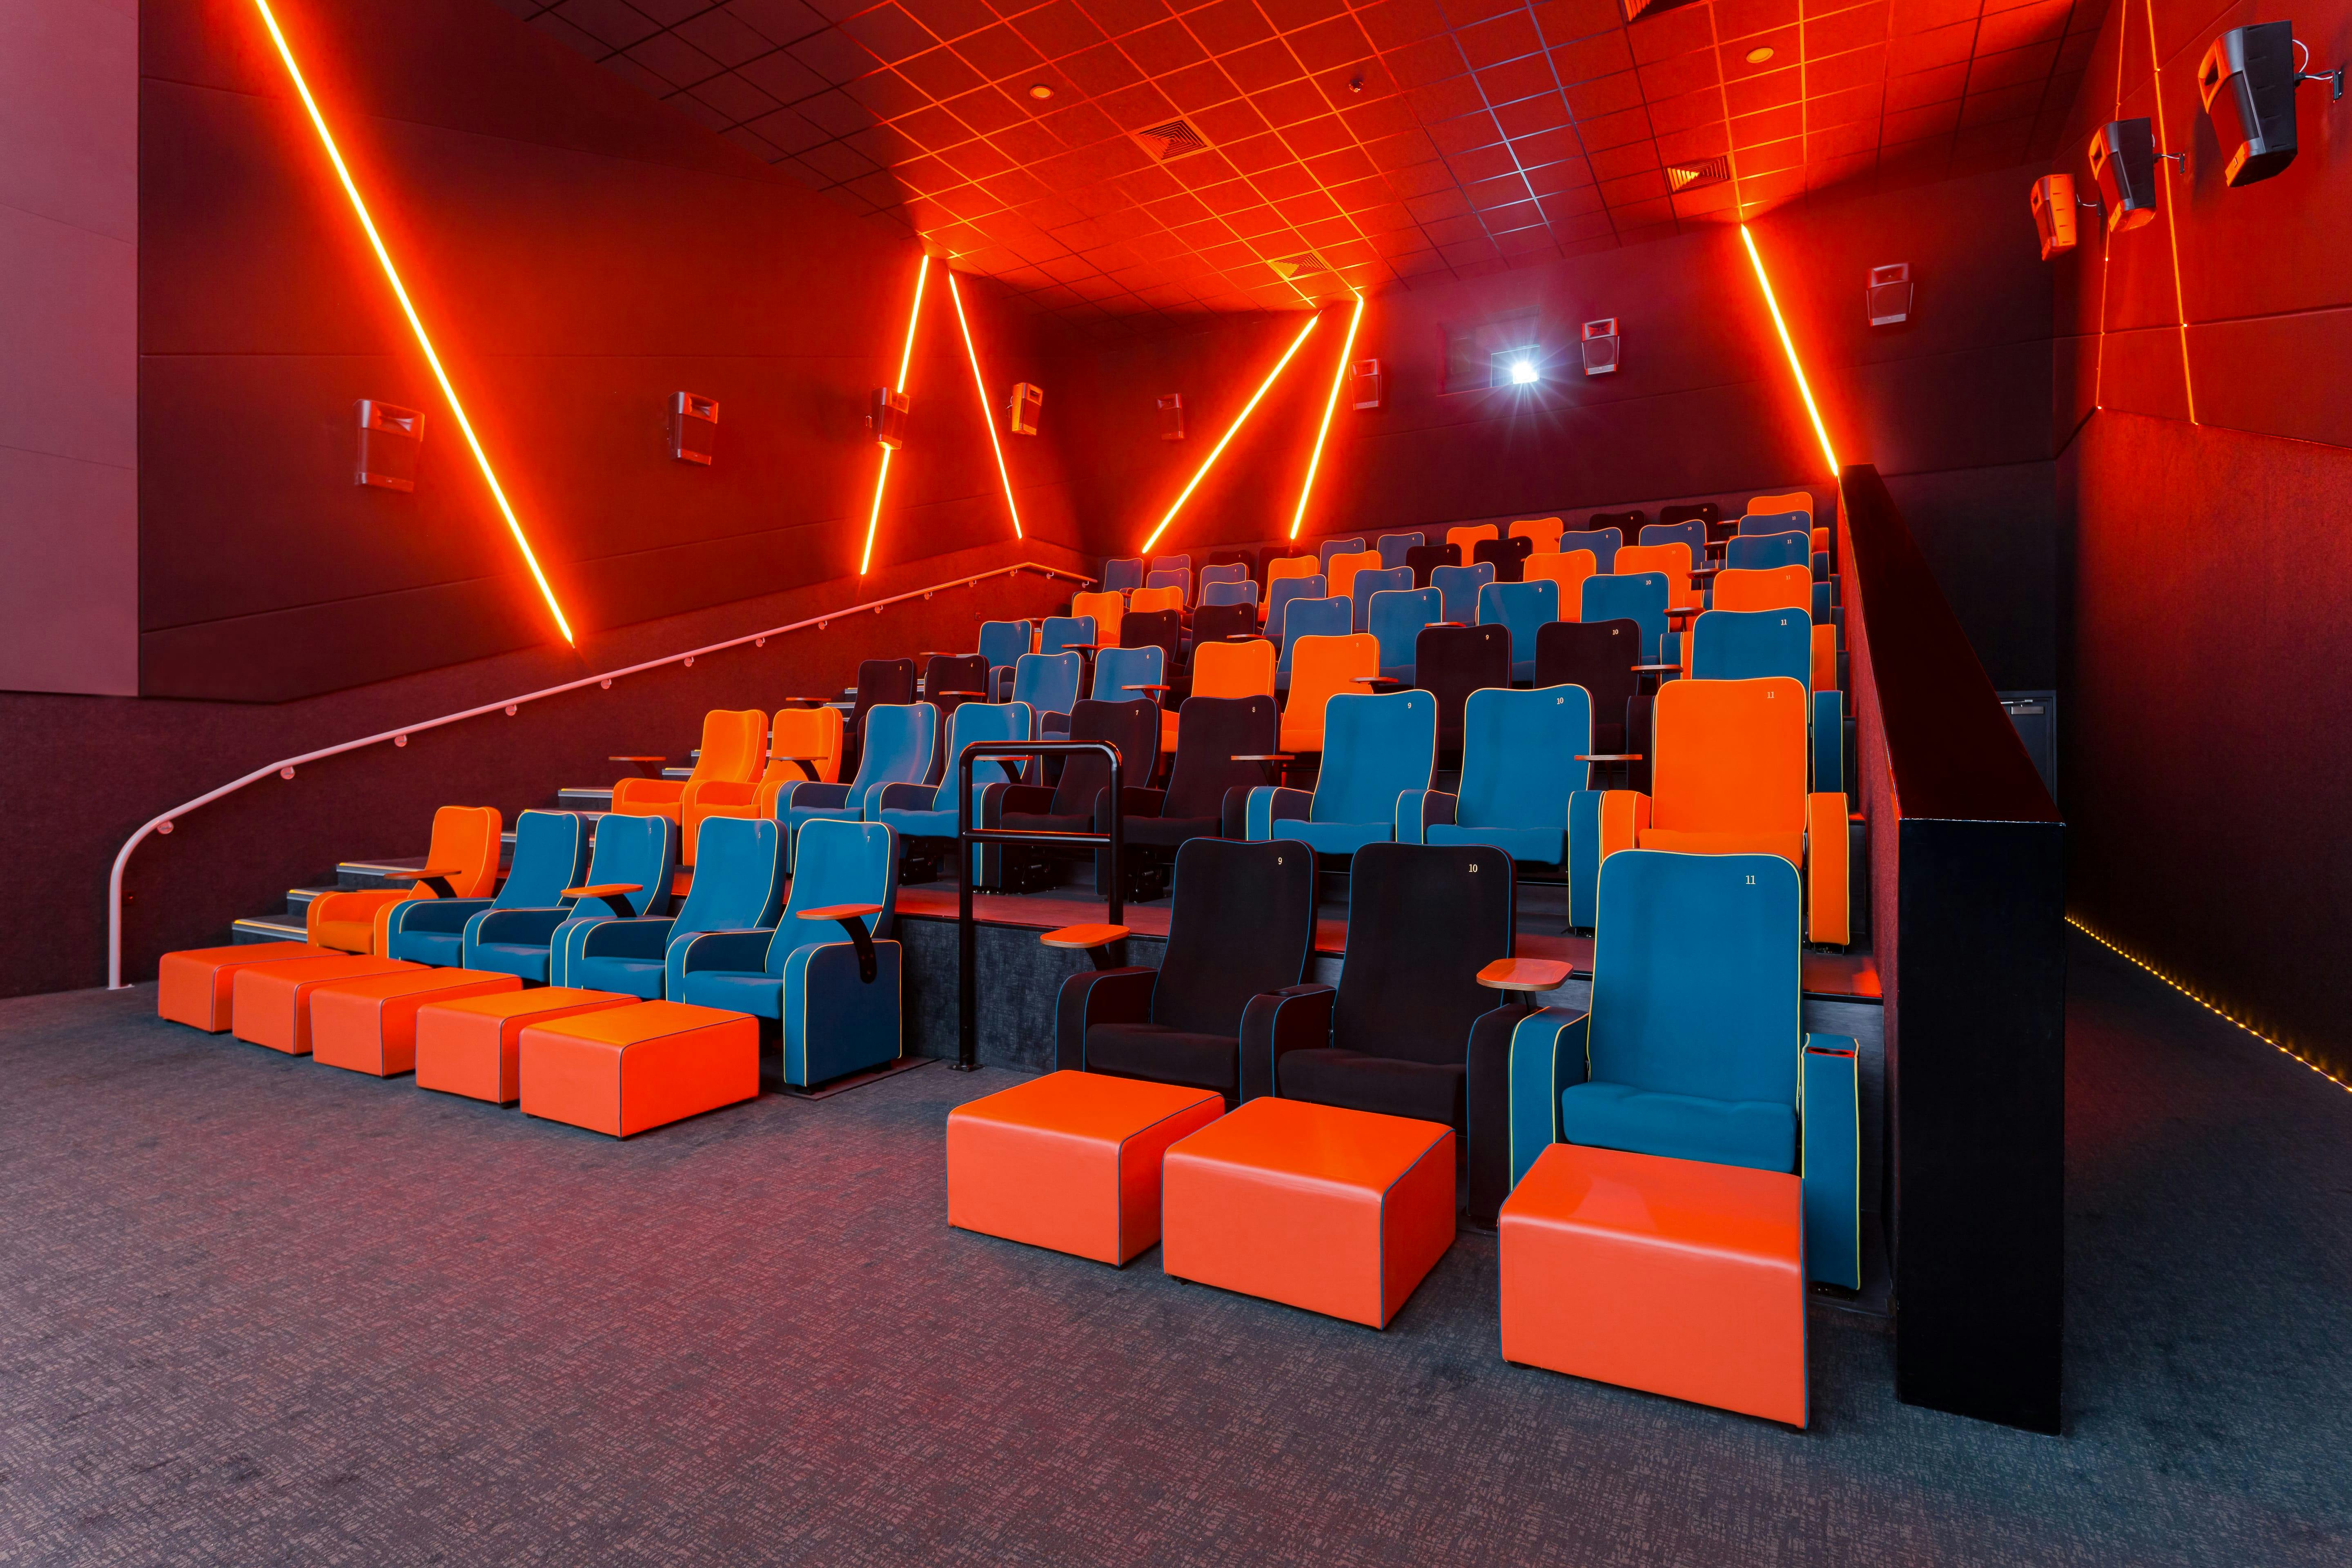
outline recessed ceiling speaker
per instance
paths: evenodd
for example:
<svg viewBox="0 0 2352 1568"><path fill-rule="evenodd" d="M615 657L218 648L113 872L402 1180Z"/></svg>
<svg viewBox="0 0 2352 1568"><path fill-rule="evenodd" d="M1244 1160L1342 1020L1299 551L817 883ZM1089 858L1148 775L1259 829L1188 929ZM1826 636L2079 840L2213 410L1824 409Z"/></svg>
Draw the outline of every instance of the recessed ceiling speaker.
<svg viewBox="0 0 2352 1568"><path fill-rule="evenodd" d="M670 454L674 459L708 466L713 462L718 407L716 401L686 392L674 393L670 401L668 429Z"/></svg>
<svg viewBox="0 0 2352 1568"><path fill-rule="evenodd" d="M1380 408L1382 405L1384 393L1384 376L1380 361L1375 357L1353 362L1350 371L1352 407L1359 410Z"/></svg>
<svg viewBox="0 0 2352 1568"><path fill-rule="evenodd" d="M1043 398L1042 389L1034 384L1024 382L1015 384L1012 390L1007 411L1007 426L1010 434L1034 436L1037 434Z"/></svg>
<svg viewBox="0 0 2352 1568"><path fill-rule="evenodd" d="M372 399L357 400L358 453L354 481L357 485L413 493L425 416L423 412Z"/></svg>
<svg viewBox="0 0 2352 1568"><path fill-rule="evenodd" d="M1163 440L1175 441L1185 439L1183 399L1180 394L1169 394L1159 397L1156 404L1160 427L1160 437Z"/></svg>
<svg viewBox="0 0 2352 1568"><path fill-rule="evenodd" d="M2155 149L2152 121L2147 117L2108 122L2093 134L2088 152L2091 168L2099 188L2109 235L2132 229L2152 220L2158 210Z"/></svg>
<svg viewBox="0 0 2352 1568"><path fill-rule="evenodd" d="M903 447L909 404L908 395L885 387L877 387L872 391L867 422L879 444L887 448L896 449Z"/></svg>
<svg viewBox="0 0 2352 1568"><path fill-rule="evenodd" d="M2197 72L2198 86L2217 142L2225 152L2224 183L2231 186L2250 184L2284 172L2297 152L2294 95L2297 84L2292 22L2277 21L2230 29L2214 40Z"/></svg>
<svg viewBox="0 0 2352 1568"><path fill-rule="evenodd" d="M2078 198L2073 175L2060 172L2042 177L2032 188L2030 202L2041 244L2041 258L2046 261L2057 252L2074 249L2078 242L2077 207Z"/></svg>
<svg viewBox="0 0 2352 1568"><path fill-rule="evenodd" d="M1885 326L1903 323L1908 320L1913 301L1913 287L1907 262L1872 267L1869 271L1865 294L1866 310L1870 326Z"/></svg>
<svg viewBox="0 0 2352 1568"><path fill-rule="evenodd" d="M1581 347L1584 374L1589 377L1617 373L1620 368L1621 338L1616 319L1609 318L1582 323Z"/></svg>

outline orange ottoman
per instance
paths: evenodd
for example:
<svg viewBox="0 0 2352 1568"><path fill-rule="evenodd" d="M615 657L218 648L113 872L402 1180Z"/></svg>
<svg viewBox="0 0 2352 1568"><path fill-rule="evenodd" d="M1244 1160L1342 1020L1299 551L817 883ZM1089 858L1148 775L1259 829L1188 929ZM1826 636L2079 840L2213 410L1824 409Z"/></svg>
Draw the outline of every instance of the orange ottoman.
<svg viewBox="0 0 2352 1568"><path fill-rule="evenodd" d="M412 1071L415 1064L416 1021L419 1009L427 1003L521 990L521 980L515 975L488 972L431 968L396 972L328 983L316 988L310 1002L312 1056L318 1063L384 1078Z"/></svg>
<svg viewBox="0 0 2352 1568"><path fill-rule="evenodd" d="M947 1125L948 1221L951 1226L1120 1266L1160 1240L1162 1159L1171 1145L1223 1115L1223 1097L1216 1092L1065 1069L950 1110Z"/></svg>
<svg viewBox="0 0 2352 1568"><path fill-rule="evenodd" d="M1164 1162L1162 1262L1167 1273L1383 1329L1451 1244L1455 1235L1455 1157L1454 1131L1437 1123L1273 1098L1260 1098L1171 1147Z"/></svg>
<svg viewBox="0 0 2352 1568"><path fill-rule="evenodd" d="M738 1012L659 1000L595 1011L523 1027L520 1039L520 1105L525 1113L623 1137L756 1097L759 1091L759 1026L753 1016Z"/></svg>
<svg viewBox="0 0 2352 1568"><path fill-rule="evenodd" d="M543 987L471 996L458 1001L429 996L416 1014L414 1062L416 1086L508 1106L520 1098L519 1044L523 1028L590 1011L635 1005L639 999L626 994L563 987Z"/></svg>
<svg viewBox="0 0 2352 1568"><path fill-rule="evenodd" d="M310 956L332 956L331 950L303 942L281 942L250 943L166 952L158 963L158 1016L215 1033L226 1031L231 1026L233 982L238 971L252 965Z"/></svg>
<svg viewBox="0 0 2352 1568"><path fill-rule="evenodd" d="M1808 1417L1801 1178L1797 1175L1558 1143L1543 1152L1500 1210L1501 1340L1504 1359L1804 1426Z"/></svg>
<svg viewBox="0 0 2352 1568"><path fill-rule="evenodd" d="M233 986L233 1033L238 1039L291 1054L310 1054L311 1047L310 999L318 987L328 983L425 967L415 963L366 955L333 955L289 960L244 967L236 974Z"/></svg>

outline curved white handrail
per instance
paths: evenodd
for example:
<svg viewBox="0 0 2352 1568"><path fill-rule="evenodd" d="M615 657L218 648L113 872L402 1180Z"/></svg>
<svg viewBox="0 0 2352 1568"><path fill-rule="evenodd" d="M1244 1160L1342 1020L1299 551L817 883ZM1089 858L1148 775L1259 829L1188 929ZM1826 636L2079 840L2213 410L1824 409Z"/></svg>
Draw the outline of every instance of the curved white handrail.
<svg viewBox="0 0 2352 1568"><path fill-rule="evenodd" d="M132 851L151 832L169 835L176 819L274 773L290 780L299 765L390 741L404 747L409 735L501 710L511 717L521 705L598 684L608 688L614 679L673 665L689 665L698 657L751 644L759 647L769 637L827 625L831 620L952 589L971 587L987 579L1031 571L1087 584L1095 579L1066 569L1026 562L816 615L798 621L411 724L272 763L151 818L125 842L113 861L109 888L108 989L127 989L121 980L122 877Z"/></svg>

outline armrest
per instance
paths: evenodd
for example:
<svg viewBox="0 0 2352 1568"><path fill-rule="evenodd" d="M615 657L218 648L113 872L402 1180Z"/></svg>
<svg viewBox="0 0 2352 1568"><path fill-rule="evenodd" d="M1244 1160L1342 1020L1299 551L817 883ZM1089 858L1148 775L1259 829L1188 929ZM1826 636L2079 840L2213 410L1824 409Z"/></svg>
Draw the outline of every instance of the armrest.
<svg viewBox="0 0 2352 1568"><path fill-rule="evenodd" d="M1123 785L1120 798L1123 816L1157 817L1162 815L1165 796L1165 791L1140 786ZM1098 809L1097 818L1098 831L1108 831L1108 816ZM1098 799L1098 808L1108 793L1107 789Z"/></svg>
<svg viewBox="0 0 2352 1568"><path fill-rule="evenodd" d="M1559 1099L1562 1089L1588 1079L1589 1014L1571 1014L1562 1008L1545 1008L1526 1016L1510 1033L1508 1067L1508 1184L1514 1188L1545 1147L1560 1141Z"/></svg>
<svg viewBox="0 0 2352 1568"><path fill-rule="evenodd" d="M682 805L705 806L750 805L753 802L761 786L757 781L746 782L712 780L691 784L682 795Z"/></svg>
<svg viewBox="0 0 2352 1568"><path fill-rule="evenodd" d="M1639 835L1651 825L1652 798L1644 792L1612 789L1601 794L1601 826L1600 857L1601 860L1618 850L1638 847Z"/></svg>
<svg viewBox="0 0 2352 1568"><path fill-rule="evenodd" d="M1402 792L1398 799L1394 828L1396 842L1420 845L1427 843L1425 829L1431 825L1453 825L1456 819L1458 796L1444 792L1425 790Z"/></svg>
<svg viewBox="0 0 2352 1568"><path fill-rule="evenodd" d="M461 932L471 917L492 909L493 900L487 899L459 900L437 899L405 899L393 913L392 931L453 933Z"/></svg>
<svg viewBox="0 0 2352 1568"><path fill-rule="evenodd" d="M545 909L518 909L488 910L469 930L470 939L477 943L492 942L526 945L544 945L551 941L557 927L573 915L571 907Z"/></svg>
<svg viewBox="0 0 2352 1568"><path fill-rule="evenodd" d="M878 973L875 943L867 922L868 917L878 915L883 908L879 905L845 903L798 910L797 918L805 921L835 921L840 925L856 949L861 983L870 984L874 983Z"/></svg>
<svg viewBox="0 0 2352 1568"><path fill-rule="evenodd" d="M664 958L676 921L670 917L635 917L598 921L587 928L581 939L580 955L584 957L604 956L656 960Z"/></svg>
<svg viewBox="0 0 2352 1568"><path fill-rule="evenodd" d="M1274 837L1274 824L1281 819L1308 819L1313 799L1311 792L1272 786L1255 786L1250 790L1245 809L1245 837L1251 841L1265 842Z"/></svg>
<svg viewBox="0 0 2352 1568"><path fill-rule="evenodd" d="M642 884L610 883L578 886L562 889L562 896L568 900L593 899L603 901L614 918L624 919L634 918L635 911L627 900L627 895L644 890Z"/></svg>
<svg viewBox="0 0 2352 1568"><path fill-rule="evenodd" d="M1084 1045L1087 1029L1095 1023L1139 1023L1149 1021L1151 996L1158 976L1154 969L1132 966L1088 971L1070 976L1063 984L1056 1002L1055 1061L1056 1070L1085 1070Z"/></svg>
<svg viewBox="0 0 2352 1568"><path fill-rule="evenodd" d="M460 873L454 868L425 868L415 870L394 870L383 873L386 879L413 880L418 889L429 889L430 896L440 898L455 897L454 888L447 879Z"/></svg>
<svg viewBox="0 0 2352 1568"><path fill-rule="evenodd" d="M935 800L945 792L942 788L918 784L896 783L881 785L869 795L868 812L894 809L923 811L936 810Z"/></svg>
<svg viewBox="0 0 2352 1568"><path fill-rule="evenodd" d="M851 788L850 784L796 782L784 787L777 796L777 815L781 818L789 808L837 808L848 805Z"/></svg>
<svg viewBox="0 0 2352 1568"><path fill-rule="evenodd" d="M1802 1045L1799 1094L1801 1137L1800 1166L1807 1279L1858 1289L1860 1279L1858 1046L1853 1037L1807 1034Z"/></svg>
<svg viewBox="0 0 2352 1568"><path fill-rule="evenodd" d="M1030 784L996 784L986 786L991 793L988 802L994 809L985 819L991 826L1002 822L1003 813L1045 814L1050 811L1055 792L1052 787Z"/></svg>
<svg viewBox="0 0 2352 1568"><path fill-rule="evenodd" d="M1244 1010L1241 1034L1241 1098L1244 1100L1279 1092L1279 1058L1292 1050L1328 1047L1337 991L1328 984L1308 983L1253 997Z"/></svg>
<svg viewBox="0 0 2352 1568"><path fill-rule="evenodd" d="M769 946L775 933L771 930L760 929L700 932L682 939L683 954L673 951L668 956L678 975L696 972L720 971L752 973L765 971Z"/></svg>
<svg viewBox="0 0 2352 1568"><path fill-rule="evenodd" d="M1051 948L1088 951L1096 970L1108 970L1122 966L1113 962L1112 951L1130 934L1129 926L1115 924L1078 924L1042 933L1039 939L1042 945Z"/></svg>
<svg viewBox="0 0 2352 1568"><path fill-rule="evenodd" d="M1848 810L1846 797L1843 792L1817 793L1808 795L1805 883L1808 939L1816 944L1843 946L1851 941L1851 895L1848 872Z"/></svg>
<svg viewBox="0 0 2352 1568"><path fill-rule="evenodd" d="M418 898L417 892L388 889L371 889L324 893L315 896L305 908L306 936L315 944L321 923L328 921L373 921L376 911L388 904Z"/></svg>
<svg viewBox="0 0 2352 1568"><path fill-rule="evenodd" d="M615 810L626 805L666 805L677 803L681 798L686 781L654 778L629 777L617 780L613 789L613 803Z"/></svg>

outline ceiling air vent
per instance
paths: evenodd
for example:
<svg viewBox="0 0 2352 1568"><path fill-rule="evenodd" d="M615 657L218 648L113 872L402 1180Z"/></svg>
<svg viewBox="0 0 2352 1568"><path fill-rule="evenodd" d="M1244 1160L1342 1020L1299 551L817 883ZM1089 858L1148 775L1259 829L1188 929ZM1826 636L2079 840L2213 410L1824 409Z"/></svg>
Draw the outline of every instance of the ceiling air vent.
<svg viewBox="0 0 2352 1568"><path fill-rule="evenodd" d="M1208 144L1196 130L1181 119L1148 129L1130 132L1131 138L1159 163L1165 163L1185 155L1205 150Z"/></svg>
<svg viewBox="0 0 2352 1568"><path fill-rule="evenodd" d="M1628 25L1639 21L1648 16L1695 3L1696 0L1620 0L1622 13Z"/></svg>
<svg viewBox="0 0 2352 1568"><path fill-rule="evenodd" d="M1671 194L1675 194L1726 182L1731 177L1727 155L1669 164L1664 169Z"/></svg>
<svg viewBox="0 0 2352 1568"><path fill-rule="evenodd" d="M1270 261L1268 265L1284 279L1290 280L1313 274L1328 270L1328 264L1320 258L1311 253L1302 253L1297 256Z"/></svg>

